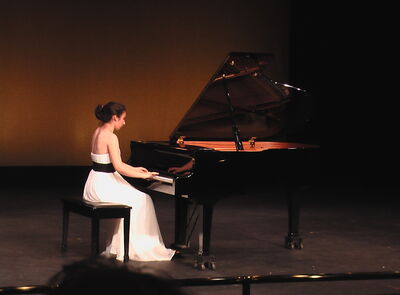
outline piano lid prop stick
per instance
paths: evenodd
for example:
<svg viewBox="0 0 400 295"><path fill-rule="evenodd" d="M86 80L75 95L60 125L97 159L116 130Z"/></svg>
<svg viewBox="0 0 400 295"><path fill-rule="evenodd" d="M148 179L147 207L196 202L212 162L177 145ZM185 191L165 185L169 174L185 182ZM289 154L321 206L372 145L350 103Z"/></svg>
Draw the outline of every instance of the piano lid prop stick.
<svg viewBox="0 0 400 295"><path fill-rule="evenodd" d="M226 98L229 106L231 121L232 130L234 138L236 149L237 151L242 150L244 149L240 135L240 132L237 126L237 124L234 115L234 110L230 96L230 94L225 77L225 74L223 74L223 85L225 93Z"/></svg>

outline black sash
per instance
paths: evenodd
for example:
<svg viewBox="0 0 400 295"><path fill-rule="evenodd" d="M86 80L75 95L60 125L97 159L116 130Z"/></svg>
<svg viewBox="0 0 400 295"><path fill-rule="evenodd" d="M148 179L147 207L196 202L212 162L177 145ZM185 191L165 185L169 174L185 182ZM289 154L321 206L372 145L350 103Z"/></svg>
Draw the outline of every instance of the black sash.
<svg viewBox="0 0 400 295"><path fill-rule="evenodd" d="M94 162L93 163L92 169L95 171L100 172L112 173L116 171L112 164L112 163L107 164L103 164Z"/></svg>

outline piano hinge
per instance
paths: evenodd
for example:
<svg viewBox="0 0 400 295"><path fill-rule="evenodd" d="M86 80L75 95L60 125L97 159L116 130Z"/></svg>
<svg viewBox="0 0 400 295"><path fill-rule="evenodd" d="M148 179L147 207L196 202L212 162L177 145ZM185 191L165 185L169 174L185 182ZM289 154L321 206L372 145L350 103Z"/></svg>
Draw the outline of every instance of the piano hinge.
<svg viewBox="0 0 400 295"><path fill-rule="evenodd" d="M256 137L251 137L249 141L250 147L251 148L255 148L255 141Z"/></svg>
<svg viewBox="0 0 400 295"><path fill-rule="evenodd" d="M180 136L177 141L176 143L181 147L184 147L185 145L184 138L187 136Z"/></svg>

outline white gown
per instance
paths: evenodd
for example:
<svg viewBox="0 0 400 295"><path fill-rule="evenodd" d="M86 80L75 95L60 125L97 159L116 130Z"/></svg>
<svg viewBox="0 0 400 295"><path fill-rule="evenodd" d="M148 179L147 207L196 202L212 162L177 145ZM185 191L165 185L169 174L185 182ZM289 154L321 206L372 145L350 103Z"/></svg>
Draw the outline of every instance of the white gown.
<svg viewBox="0 0 400 295"><path fill-rule="evenodd" d="M100 172L91 170L89 174L84 188L83 197L85 200L98 202L99 201L118 203L131 206L129 245L129 259L139 261L167 261L171 260L176 251L168 249L164 245L155 213L153 202L150 196L138 190L132 186L117 172L112 173ZM106 250L101 254L110 257L116 255L116 259L123 261L124 252L123 233L123 224L122 219L115 219L106 245ZM111 163L109 154L91 154L92 161L101 164L107 164Z"/></svg>

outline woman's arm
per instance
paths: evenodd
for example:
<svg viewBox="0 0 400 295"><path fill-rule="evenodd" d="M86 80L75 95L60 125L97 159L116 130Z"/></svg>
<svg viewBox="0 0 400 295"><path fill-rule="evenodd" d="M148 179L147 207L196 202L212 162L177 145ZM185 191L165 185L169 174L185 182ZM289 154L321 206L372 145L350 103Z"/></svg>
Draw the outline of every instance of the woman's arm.
<svg viewBox="0 0 400 295"><path fill-rule="evenodd" d="M112 134L107 146L111 161L116 171L123 175L130 177L139 178L149 179L159 174L155 172L150 172L146 169L142 167L134 167L127 164L123 162L121 158L119 144L117 136L114 134Z"/></svg>

